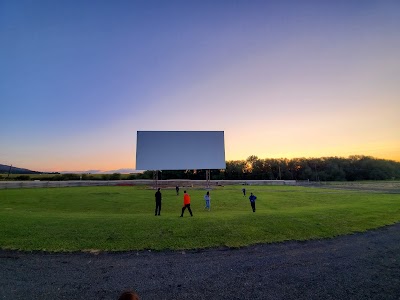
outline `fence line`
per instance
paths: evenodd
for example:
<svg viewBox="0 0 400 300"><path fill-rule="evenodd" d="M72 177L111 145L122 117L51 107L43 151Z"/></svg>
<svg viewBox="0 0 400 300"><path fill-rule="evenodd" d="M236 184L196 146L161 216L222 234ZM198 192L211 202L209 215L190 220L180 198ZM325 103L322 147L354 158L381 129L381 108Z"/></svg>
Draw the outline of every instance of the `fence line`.
<svg viewBox="0 0 400 300"><path fill-rule="evenodd" d="M135 186L142 185L153 186L154 182L153 180L114 180L102 181L98 180L54 181L42 181L37 180L33 181L0 181L0 189L32 188L46 188L69 187L74 187L107 186ZM209 183L212 186L239 185L296 185L296 180L210 180ZM158 180L156 184L160 187L174 187L177 185L181 187L195 187L206 186L207 182L206 180L185 180L174 179L170 180Z"/></svg>

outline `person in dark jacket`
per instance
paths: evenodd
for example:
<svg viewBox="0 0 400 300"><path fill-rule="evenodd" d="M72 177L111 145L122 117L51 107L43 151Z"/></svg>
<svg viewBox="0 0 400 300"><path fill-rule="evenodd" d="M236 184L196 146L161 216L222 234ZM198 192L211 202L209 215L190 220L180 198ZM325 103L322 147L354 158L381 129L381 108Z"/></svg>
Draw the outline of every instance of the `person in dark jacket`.
<svg viewBox="0 0 400 300"><path fill-rule="evenodd" d="M255 212L256 208L255 206L255 202L257 198L255 195L254 196L252 192L249 198L250 202L253 212Z"/></svg>
<svg viewBox="0 0 400 300"><path fill-rule="evenodd" d="M161 208L161 204L162 196L160 190L160 188L158 188L157 192L155 194L155 199L156 205L155 212L155 216L160 216Z"/></svg>

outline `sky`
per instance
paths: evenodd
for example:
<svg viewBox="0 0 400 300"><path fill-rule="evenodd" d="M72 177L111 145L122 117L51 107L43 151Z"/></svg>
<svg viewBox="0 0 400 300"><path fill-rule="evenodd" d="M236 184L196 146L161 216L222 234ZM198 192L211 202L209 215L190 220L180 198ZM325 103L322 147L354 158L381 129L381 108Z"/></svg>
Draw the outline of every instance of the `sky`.
<svg viewBox="0 0 400 300"><path fill-rule="evenodd" d="M135 167L137 131L156 130L189 131L225 131L225 156L227 160L241 160L253 155L263 158L282 158L363 155L400 161L400 1L234 1L56 1L0 0L0 163L40 171L95 170L112 170Z"/></svg>

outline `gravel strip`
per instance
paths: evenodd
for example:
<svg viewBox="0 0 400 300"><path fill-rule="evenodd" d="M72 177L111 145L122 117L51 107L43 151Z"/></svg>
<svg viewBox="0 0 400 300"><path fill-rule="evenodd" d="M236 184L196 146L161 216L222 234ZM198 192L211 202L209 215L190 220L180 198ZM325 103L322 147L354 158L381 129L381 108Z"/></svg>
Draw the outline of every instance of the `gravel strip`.
<svg viewBox="0 0 400 300"><path fill-rule="evenodd" d="M239 249L212 249L196 251L178 251L152 252L148 251L92 254L88 253L59 253L55 254L38 252L30 253L0 250L0 299L118 299L119 294L126 289L136 289L142 300L149 299L400 299L400 223L375 230L329 239L300 242L291 242L257 245Z"/></svg>

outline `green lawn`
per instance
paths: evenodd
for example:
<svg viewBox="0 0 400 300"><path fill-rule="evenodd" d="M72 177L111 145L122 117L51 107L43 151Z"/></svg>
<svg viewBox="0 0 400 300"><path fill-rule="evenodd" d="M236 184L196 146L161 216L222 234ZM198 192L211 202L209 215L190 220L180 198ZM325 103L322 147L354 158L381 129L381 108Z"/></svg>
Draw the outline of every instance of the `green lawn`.
<svg viewBox="0 0 400 300"><path fill-rule="evenodd" d="M212 212L205 211L203 196L206 190L188 189L192 199L193 218L186 210L184 218L179 217L182 204L182 195L176 196L174 189L162 190L163 198L161 217L154 217L154 191L143 187L86 187L0 190L0 248L7 249L60 251L93 250L189 249L221 246L238 247L250 244L322 238L357 232L395 223L400 221L400 195L285 186L246 186L248 192L253 191L257 197L257 212L253 213L249 204L248 195L245 199L241 192L242 186L227 186L210 190Z"/></svg>

